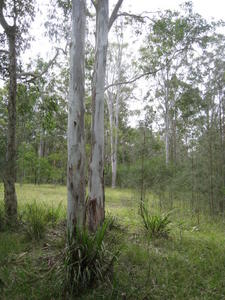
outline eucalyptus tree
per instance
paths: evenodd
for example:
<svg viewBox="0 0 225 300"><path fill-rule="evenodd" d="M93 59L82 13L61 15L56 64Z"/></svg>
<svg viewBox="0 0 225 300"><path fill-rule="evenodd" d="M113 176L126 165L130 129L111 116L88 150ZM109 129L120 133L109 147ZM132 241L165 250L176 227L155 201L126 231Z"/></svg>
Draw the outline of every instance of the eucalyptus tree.
<svg viewBox="0 0 225 300"><path fill-rule="evenodd" d="M16 101L17 89L18 67L18 57L22 49L26 44L24 37L27 32L34 15L34 10L33 3L25 0L0 0L0 23L3 29L3 34L1 34L1 43L4 48L0 50L0 52L6 54L5 59L7 60L3 74L5 79L9 78L8 105L7 104L8 112L8 125L7 140L6 159L4 179L4 195L6 216L9 223L13 222L17 220L17 199L15 187L16 175Z"/></svg>
<svg viewBox="0 0 225 300"><path fill-rule="evenodd" d="M224 211L224 169L225 171L224 159L224 80L225 60L224 53L225 40L223 35L215 34L210 40L209 47L203 49L202 54L195 62L194 66L197 72L196 77L199 81L199 88L201 92L203 103L201 113L202 119L202 123L199 123L198 128L199 132L198 147L196 154L198 161L200 176L196 179L203 198L208 200L208 206L211 213L214 214L219 211L217 210Z"/></svg>
<svg viewBox="0 0 225 300"><path fill-rule="evenodd" d="M94 6L96 11L96 24L95 57L94 70L92 86L92 129L91 136L92 140L91 145L91 155L89 167L89 184L88 188L87 213L87 223L90 231L95 231L99 225L103 222L105 215L105 206L104 183L104 98L105 82L106 64L108 40L108 33L114 22L117 17L118 12L123 0L118 0L114 8L110 17L109 16L109 5L108 0L100 0L96 1L92 0Z"/></svg>
<svg viewBox="0 0 225 300"><path fill-rule="evenodd" d="M146 43L141 49L142 64L141 68L146 72L150 69L156 70L156 76L158 84L158 89L157 94L161 99L161 104L163 108L164 123L166 164L169 164L170 139L172 119L171 121L171 111L175 103L174 84L170 85L175 77L182 80L184 79L191 55L195 46L206 42L207 38L207 33L210 27L204 19L200 15L193 13L191 2L186 2L181 12L167 10L163 13L160 13L157 17L153 17L152 22L149 27L150 32L147 34Z"/></svg>
<svg viewBox="0 0 225 300"><path fill-rule="evenodd" d="M106 81L107 86L105 96L108 110L109 122L110 149L112 181L112 188L116 187L117 166L118 162L118 156L119 130L119 122L122 117L122 108L127 105L127 100L132 98L132 93L134 85L130 83L130 86L125 86L119 83L126 81L128 71L131 71L130 65L126 62L124 56L128 56L126 51L128 45L123 42L123 27L119 24L117 30L116 34L117 36L117 41L114 43L109 43L109 47L107 64Z"/></svg>
<svg viewBox="0 0 225 300"><path fill-rule="evenodd" d="M84 226L85 218L85 152L84 129L84 83L85 42L86 16L86 0L72 0L72 32L71 39L70 62L70 75L69 96L68 119L68 155L67 178L68 203L67 214L67 222L69 231L74 233L76 225L81 228Z"/></svg>

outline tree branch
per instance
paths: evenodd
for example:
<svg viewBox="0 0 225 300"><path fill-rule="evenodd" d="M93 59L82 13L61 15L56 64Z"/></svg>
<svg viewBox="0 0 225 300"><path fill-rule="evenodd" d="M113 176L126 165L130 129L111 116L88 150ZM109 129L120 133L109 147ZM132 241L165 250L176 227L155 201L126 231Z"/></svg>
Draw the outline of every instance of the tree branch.
<svg viewBox="0 0 225 300"><path fill-rule="evenodd" d="M153 22L154 22L154 19L153 19L146 15L149 14L153 14L160 13L160 11L156 11L152 12L144 12L139 15L134 14L125 12L117 13L113 21L114 22L116 18L117 18L121 16L129 17L135 19L140 22L143 23L144 23L144 20L147 19ZM111 25L112 27L112 24Z"/></svg>
<svg viewBox="0 0 225 300"><path fill-rule="evenodd" d="M62 49L57 49L56 52L55 56L50 60L42 72L38 73L40 72L26 72L18 74L18 78L26 81L27 82L32 82L41 77L46 73L47 73L48 69L52 66L59 54L59 50L61 50ZM27 77L31 77L30 79L26 79Z"/></svg>
<svg viewBox="0 0 225 300"><path fill-rule="evenodd" d="M3 28L8 36L8 34L9 34L12 29L14 29L14 26L12 26L8 25L8 24L5 19L3 12L4 4L4 0L0 0L0 23Z"/></svg>
<svg viewBox="0 0 225 300"><path fill-rule="evenodd" d="M138 21L143 23L144 21L144 19L150 19L151 21L150 17L146 16L138 15L124 12L120 12L122 13L117 14L117 17L123 16L133 18L137 20L138 20Z"/></svg>
<svg viewBox="0 0 225 300"><path fill-rule="evenodd" d="M108 31L109 29L109 32L113 24L117 17L117 13L118 13L120 7L121 7L123 0L118 0L113 10L109 19Z"/></svg>
<svg viewBox="0 0 225 300"><path fill-rule="evenodd" d="M129 80L123 82L119 82L111 84L105 87L105 91L106 90L111 87L115 86L122 85L130 84L135 82L143 77L150 75L154 75L158 72L164 69L164 68L169 66L171 61L176 57L176 55L183 51L187 49L187 46L186 46L183 48L175 51L171 57L171 58L166 60L165 64L162 64L162 66L160 68L146 72L134 77Z"/></svg>
<svg viewBox="0 0 225 300"><path fill-rule="evenodd" d="M7 54L8 56L9 52L9 51L1 49L0 50L0 54L3 53L3 54Z"/></svg>
<svg viewBox="0 0 225 300"><path fill-rule="evenodd" d="M134 77L126 81L114 83L113 84L109 84L109 85L105 87L105 91L106 90L111 87L115 86L122 85L130 84L135 82L143 77L150 75L156 74L160 69L163 69L162 68L152 71L150 71L143 73L140 75Z"/></svg>
<svg viewBox="0 0 225 300"><path fill-rule="evenodd" d="M95 0L91 0L92 3L95 8L96 10L97 8L97 4Z"/></svg>

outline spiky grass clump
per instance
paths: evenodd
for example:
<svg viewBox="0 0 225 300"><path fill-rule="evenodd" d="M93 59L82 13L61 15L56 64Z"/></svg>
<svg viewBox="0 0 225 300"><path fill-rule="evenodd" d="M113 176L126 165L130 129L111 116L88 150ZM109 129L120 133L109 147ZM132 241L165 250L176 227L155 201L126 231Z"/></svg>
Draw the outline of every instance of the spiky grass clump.
<svg viewBox="0 0 225 300"><path fill-rule="evenodd" d="M27 237L32 240L39 240L44 237L44 236L46 229L46 211L45 207L42 206L37 204L35 200L34 202L30 204L26 204L23 214L23 218L25 222L25 229Z"/></svg>
<svg viewBox="0 0 225 300"><path fill-rule="evenodd" d="M141 216L143 224L148 236L151 238L158 238L162 237L167 238L169 234L170 230L169 226L171 223L171 221L169 217L169 214L163 215L151 215L145 205L141 209Z"/></svg>
<svg viewBox="0 0 225 300"><path fill-rule="evenodd" d="M109 274L112 273L112 269L113 263L116 258L116 255L107 250L104 243L104 240L109 223L105 222L97 231L95 234L89 234L86 229L82 230L77 228L75 237L70 235L68 236L67 245L65 250L64 259L64 265L66 274L65 285L65 290L69 291L69 294L73 294L77 295L87 288L91 287L99 281L104 280L110 277Z"/></svg>
<svg viewBox="0 0 225 300"><path fill-rule="evenodd" d="M51 206L45 206L41 203L37 204L36 200L34 202L26 204L23 211L23 220L25 224L25 230L28 238L32 240L39 240L43 238L47 229L48 224L52 226L56 225L61 215L61 204L60 202L58 206L54 207L53 205Z"/></svg>
<svg viewBox="0 0 225 300"><path fill-rule="evenodd" d="M56 206L55 207L52 203L51 207L47 207L46 210L45 215L45 219L47 223L53 226L55 226L59 220L61 216L62 208L62 202L61 202Z"/></svg>

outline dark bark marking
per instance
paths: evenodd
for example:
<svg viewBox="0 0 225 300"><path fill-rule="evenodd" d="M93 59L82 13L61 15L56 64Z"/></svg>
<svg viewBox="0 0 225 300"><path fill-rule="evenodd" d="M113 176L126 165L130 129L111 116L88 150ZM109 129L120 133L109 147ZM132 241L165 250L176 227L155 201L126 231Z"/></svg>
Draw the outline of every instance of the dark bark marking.
<svg viewBox="0 0 225 300"><path fill-rule="evenodd" d="M81 163L82 162L81 159L81 158L78 160L77 169L80 169Z"/></svg>
<svg viewBox="0 0 225 300"><path fill-rule="evenodd" d="M89 199L87 202L86 211L86 215L87 225L90 232L95 232L99 226L103 223L105 215L104 210L104 205L102 208L101 204L99 205L96 198L92 198L94 199Z"/></svg>

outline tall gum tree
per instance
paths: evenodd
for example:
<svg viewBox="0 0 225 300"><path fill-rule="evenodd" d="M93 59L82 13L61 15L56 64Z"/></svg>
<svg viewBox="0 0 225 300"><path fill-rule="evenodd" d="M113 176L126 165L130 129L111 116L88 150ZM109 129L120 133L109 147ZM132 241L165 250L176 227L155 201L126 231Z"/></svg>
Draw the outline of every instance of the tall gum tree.
<svg viewBox="0 0 225 300"><path fill-rule="evenodd" d="M85 152L84 129L84 102L85 96L84 83L85 85L84 74L85 48L86 9L86 0L72 0L72 30L70 56L70 77L69 96L68 119L68 155L67 178L68 203L67 214L67 221L68 229L72 232L74 231L76 226L83 228L85 221Z"/></svg>
<svg viewBox="0 0 225 300"><path fill-rule="evenodd" d="M16 222L17 218L17 199L15 187L16 175L16 114L17 82L18 74L17 61L20 51L26 46L27 42L24 38L24 34L28 32L29 25L33 19L34 11L32 3L24 0L8 0L10 1L0 0L0 24L3 29L0 42L1 46L0 53L5 53L5 58L2 62L4 66L3 79L9 79L7 103L8 117L7 141L4 176L4 195L6 219L9 224ZM8 49L4 49L6 45Z"/></svg>
<svg viewBox="0 0 225 300"><path fill-rule="evenodd" d="M171 111L175 102L174 99L170 99L171 91L171 83L172 77L179 72L182 78L184 74L183 69L188 67L188 60L195 50L195 47L198 47L207 40L207 35L210 29L210 25L199 15L193 11L191 2L186 2L183 6L182 13L175 12L168 10L158 16L153 18L150 24L146 39L147 45L141 49L141 56L143 60L141 67L145 72L150 68L157 70L155 73L159 80L159 84L162 88L159 93L163 99L162 103L164 107L164 116L165 148L165 161L167 165L170 161L171 135L172 131L171 125L173 120L171 118Z"/></svg>
<svg viewBox="0 0 225 300"><path fill-rule="evenodd" d="M17 80L16 69L17 69L16 46L16 36L17 32L16 23L16 16L14 16L12 25L9 25L5 18L4 14L5 2L2 0L0 2L0 23L3 28L8 40L8 56L9 62L8 66L9 78L9 83L8 106L7 105L8 113L8 121L7 140L6 161L4 177L4 196L6 216L9 223L13 220L16 221L17 217L17 199L15 187L16 173L16 102Z"/></svg>
<svg viewBox="0 0 225 300"><path fill-rule="evenodd" d="M122 4L123 0L118 0L109 19L109 5L108 0L99 0L97 1L91 0L96 10L96 35L95 58L94 72L93 76L92 91L92 130L91 155L89 169L89 178L88 195L86 211L87 223L88 229L91 231L96 231L97 227L104 221L105 215L105 206L104 183L104 97L105 83L106 63L108 40L108 34L111 27L117 16L118 11Z"/></svg>
<svg viewBox="0 0 225 300"><path fill-rule="evenodd" d="M105 96L108 110L109 124L110 152L111 161L112 183L112 188L116 188L117 167L118 157L117 153L120 140L119 127L119 122L121 122L123 118L123 111L126 107L127 100L132 98L132 94L134 86L131 84L128 86L121 84L119 84L127 79L127 75L131 70L130 65L125 62L124 58L125 50L127 46L123 41L123 23L121 23L117 29L122 32L116 32L117 36L117 43L109 43L108 58L107 64L106 81L107 86Z"/></svg>

